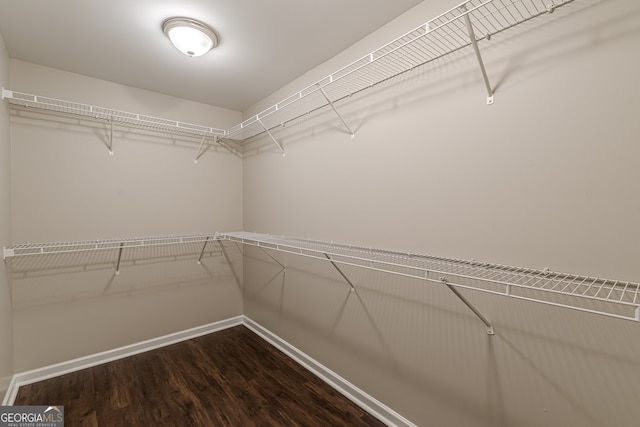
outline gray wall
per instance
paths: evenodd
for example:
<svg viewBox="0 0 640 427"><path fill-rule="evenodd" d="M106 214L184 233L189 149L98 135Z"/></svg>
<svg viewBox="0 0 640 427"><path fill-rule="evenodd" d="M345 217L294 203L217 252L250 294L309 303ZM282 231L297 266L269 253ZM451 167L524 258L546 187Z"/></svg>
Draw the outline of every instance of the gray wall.
<svg viewBox="0 0 640 427"><path fill-rule="evenodd" d="M7 245L11 240L11 154L9 113L4 103L0 103L0 241L0 245ZM13 320L9 276L5 268L5 264L1 263L0 269L0 396L4 396L13 372ZM8 86L9 80L9 59L2 36L0 34L0 86Z"/></svg>
<svg viewBox="0 0 640 427"><path fill-rule="evenodd" d="M107 154L107 125L18 111L12 117L13 243L50 242L205 233L241 228L242 208L242 159L223 149L211 149L202 156L197 165L193 162L199 141L116 127L113 140L114 157ZM201 266L196 263L202 244L179 247L162 247L134 253L125 249L120 275L114 275L117 252L47 257L12 259L11 272L13 279L15 371L19 372L148 339L242 314L242 298L240 285L219 246L211 243ZM226 128L240 120L240 113L183 100L18 61L11 60L11 90L19 91L222 128Z"/></svg>
<svg viewBox="0 0 640 427"><path fill-rule="evenodd" d="M473 55L455 55L340 103L338 107L357 134L353 143L331 110L311 115L274 132L288 151L284 160L267 137L259 137L246 147L244 165L244 229L429 254L636 281L640 281L639 170L640 90L636 77L640 68L640 7L635 0L593 1L585 0L495 37L482 50L496 92L495 105L489 106ZM470 292L464 293L494 324L497 336L487 337L481 323L445 289L388 276L345 269L359 291L355 295L331 265L275 254L288 266L286 273L259 250L245 249L245 313L419 425L492 426L636 426L640 411L634 396L640 395L640 329L636 323ZM304 87L457 3L457 1L427 1L246 112L247 116Z"/></svg>

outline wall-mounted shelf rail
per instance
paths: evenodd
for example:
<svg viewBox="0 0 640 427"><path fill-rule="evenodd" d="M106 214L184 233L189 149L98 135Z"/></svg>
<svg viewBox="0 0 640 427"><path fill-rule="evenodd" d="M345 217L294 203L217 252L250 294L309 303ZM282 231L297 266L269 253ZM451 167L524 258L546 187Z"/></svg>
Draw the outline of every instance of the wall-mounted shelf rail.
<svg viewBox="0 0 640 427"><path fill-rule="evenodd" d="M172 134L210 139L220 144L219 138L244 140L265 132L276 144L279 150L284 154L284 148L272 134L271 130L318 109L328 106L335 112L346 131L353 139L355 135L347 121L339 112L336 102L433 61L471 46L478 60L487 92L487 103L493 103L493 90L478 47L478 42L490 39L494 35L542 15L549 13L575 0L467 0L390 42L227 130L220 129L99 107L2 89L2 98L12 106L81 117L108 123L164 132ZM196 163L201 151L200 147L195 159Z"/></svg>
<svg viewBox="0 0 640 427"><path fill-rule="evenodd" d="M2 99L14 107L77 117L109 124L111 132L110 141L112 137L113 125L125 126L140 129L157 131L174 135L178 135L213 140L217 142L217 138L226 136L227 132L225 130L194 124L129 112L121 111L104 107L90 105L14 91L2 88Z"/></svg>
<svg viewBox="0 0 640 427"><path fill-rule="evenodd" d="M199 234L195 235L142 237L87 241L56 242L46 243L36 243L16 244L3 248L3 260L13 258L76 253L98 251L116 251L116 274L119 274L123 251L173 245L201 244L202 248L199 252L198 264L200 262L207 244L216 240L220 240L219 234Z"/></svg>
<svg viewBox="0 0 640 427"><path fill-rule="evenodd" d="M494 334L492 325L459 290L466 289L608 316L616 318L640 322L640 283L502 265L386 250L296 238L244 232L225 232L209 234L146 237L85 241L16 244L3 248L3 259L98 251L112 251L117 275L123 252L170 245L190 245L190 252L200 262L207 245L217 241L220 245L224 240L260 248L284 269L286 265L268 253L274 251L330 262L355 292L358 284L349 279L349 272L344 267L355 267L434 283L448 288L483 321L489 334Z"/></svg>
<svg viewBox="0 0 640 427"><path fill-rule="evenodd" d="M626 320L640 321L640 284L627 281L621 281L570 274L438 257L293 238L243 232L221 233L222 238L245 245L255 246L268 251L276 251L316 259L336 265L356 267L430 282L456 289L467 289L598 314ZM490 335L492 331L489 321L473 308L468 301L464 301L485 324Z"/></svg>
<svg viewBox="0 0 640 427"><path fill-rule="evenodd" d="M357 60L236 125L228 130L228 138L243 140L264 132L264 128L273 129L310 112L329 105L333 108L349 134L353 137L353 133L335 106L336 102L430 62L472 45L477 55L488 94L487 103L493 103L493 92L477 46L478 42L489 39L496 34L542 15L550 13L574 0L468 0L412 30Z"/></svg>

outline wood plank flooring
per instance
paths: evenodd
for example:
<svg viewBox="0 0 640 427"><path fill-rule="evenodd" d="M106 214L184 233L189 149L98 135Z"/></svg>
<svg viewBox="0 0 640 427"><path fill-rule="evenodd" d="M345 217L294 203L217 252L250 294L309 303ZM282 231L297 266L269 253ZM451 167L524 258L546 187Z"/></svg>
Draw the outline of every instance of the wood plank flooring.
<svg viewBox="0 0 640 427"><path fill-rule="evenodd" d="M106 426L110 427L131 426L326 426L380 426L384 425L284 354L245 327L238 326L152 351L36 383L20 387L14 405L65 405L65 426Z"/></svg>

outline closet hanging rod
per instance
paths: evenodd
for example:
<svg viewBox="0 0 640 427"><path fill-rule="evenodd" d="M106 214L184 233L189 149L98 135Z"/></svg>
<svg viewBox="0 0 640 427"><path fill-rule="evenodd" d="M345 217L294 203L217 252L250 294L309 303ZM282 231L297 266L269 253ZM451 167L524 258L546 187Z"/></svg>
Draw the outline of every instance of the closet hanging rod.
<svg viewBox="0 0 640 427"><path fill-rule="evenodd" d="M220 233L221 238L243 244L324 261L330 259L333 263L406 277L461 289L466 289L581 311L627 320L640 321L640 283L598 278L588 276L509 266L406 253L324 242L243 232Z"/></svg>

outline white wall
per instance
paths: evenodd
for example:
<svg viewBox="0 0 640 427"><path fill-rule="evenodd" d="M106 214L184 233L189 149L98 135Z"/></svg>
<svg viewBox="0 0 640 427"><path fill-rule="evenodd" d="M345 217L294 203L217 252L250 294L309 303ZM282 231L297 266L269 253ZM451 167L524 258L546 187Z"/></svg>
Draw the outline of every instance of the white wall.
<svg viewBox="0 0 640 427"><path fill-rule="evenodd" d="M9 113L4 103L0 103L0 246L8 246L11 241L11 155L10 134ZM0 266L0 396L3 396L7 388L13 372L13 320L9 276L3 262ZM0 33L0 86L7 86L9 81L9 57L4 44L4 40Z"/></svg>
<svg viewBox="0 0 640 427"><path fill-rule="evenodd" d="M441 61L336 105L357 133L353 143L331 110L313 114L274 132L288 152L284 160L267 137L258 137L246 148L244 166L244 229L451 257L635 281L640 281L639 181L640 87L637 83L640 7L634 0L594 1L584 0L495 37L481 49L496 92L495 104L487 107L479 70L472 54ZM285 274L260 251L245 250L245 314L293 343L420 425L493 426L583 425L635 425L640 412L632 397L640 393L640 365L636 362L640 344L640 329L636 323L472 293L465 293L494 324L498 335L488 339L480 322L444 289L384 276L348 271L360 292L355 297L331 265L318 265L289 256L281 257L288 267ZM293 93L457 3L443 0L426 2L252 108L248 115Z"/></svg>
<svg viewBox="0 0 640 427"><path fill-rule="evenodd" d="M193 161L200 141L116 127L113 140L114 157L107 154L108 126L21 111L12 116L13 241L17 243L67 241L208 233L241 228L242 208L242 159L222 148L208 150L195 165ZM21 371L113 348L242 314L242 297L239 284L218 245L211 243L201 266L196 263L202 244L177 248L158 248L135 254L125 250L120 275L114 276L117 252L12 260L14 316L15 370ZM11 60L11 90L19 91L226 129L240 120L240 113L183 100L27 63Z"/></svg>

